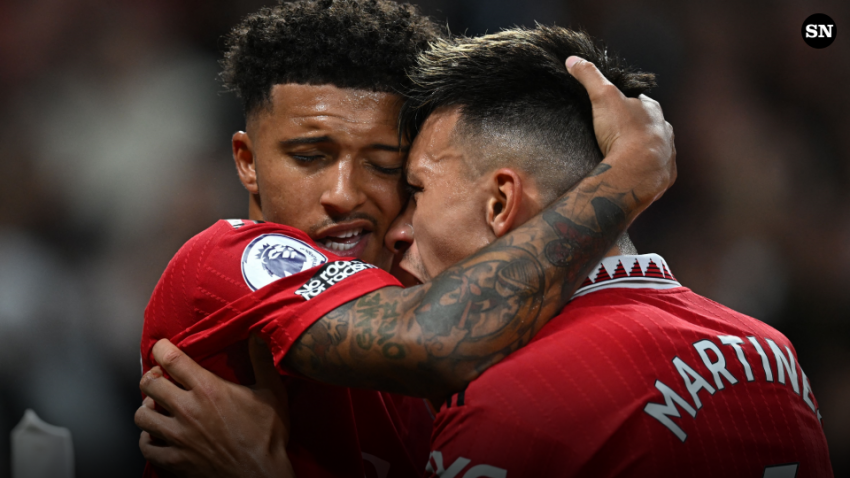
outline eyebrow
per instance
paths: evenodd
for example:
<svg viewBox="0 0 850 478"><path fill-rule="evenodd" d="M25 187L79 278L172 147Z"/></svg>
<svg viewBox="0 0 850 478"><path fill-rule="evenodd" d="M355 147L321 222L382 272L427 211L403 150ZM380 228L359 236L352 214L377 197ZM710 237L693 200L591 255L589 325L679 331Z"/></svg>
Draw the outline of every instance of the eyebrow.
<svg viewBox="0 0 850 478"><path fill-rule="evenodd" d="M280 144L284 146L289 146L307 144L312 144L323 143L332 141L329 136L323 136L319 137L306 137L294 138L280 141Z"/></svg>
<svg viewBox="0 0 850 478"><path fill-rule="evenodd" d="M334 142L330 136L324 135L326 136L314 137L302 137L282 140L278 143L283 146L290 146L314 144ZM369 145L369 149L374 149L386 151L407 153L409 150L409 146L402 147L377 143Z"/></svg>

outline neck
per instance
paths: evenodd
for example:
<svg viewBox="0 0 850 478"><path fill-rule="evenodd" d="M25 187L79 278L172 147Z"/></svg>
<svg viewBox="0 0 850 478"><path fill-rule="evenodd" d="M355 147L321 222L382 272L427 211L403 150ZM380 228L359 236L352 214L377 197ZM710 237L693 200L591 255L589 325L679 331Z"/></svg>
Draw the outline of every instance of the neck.
<svg viewBox="0 0 850 478"><path fill-rule="evenodd" d="M623 255L623 253L619 246L616 245L610 249L606 254L604 257L611 257L621 255Z"/></svg>
<svg viewBox="0 0 850 478"><path fill-rule="evenodd" d="M620 236L619 236L615 244L608 252L604 257L610 257L620 255L638 255L638 252L634 245L631 241L627 233L624 233Z"/></svg>
<svg viewBox="0 0 850 478"><path fill-rule="evenodd" d="M264 219L261 207L260 208L259 197L258 195L250 194L249 198L248 219L255 220L262 220Z"/></svg>

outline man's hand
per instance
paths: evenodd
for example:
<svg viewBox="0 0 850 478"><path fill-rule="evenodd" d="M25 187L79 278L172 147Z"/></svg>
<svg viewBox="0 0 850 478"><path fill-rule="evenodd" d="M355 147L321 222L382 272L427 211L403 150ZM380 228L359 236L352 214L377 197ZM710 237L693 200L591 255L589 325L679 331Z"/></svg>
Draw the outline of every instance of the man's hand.
<svg viewBox="0 0 850 478"><path fill-rule="evenodd" d="M286 453L289 425L286 391L273 364L271 354L260 340L251 338L250 353L257 382L252 389L226 381L204 369L167 340L160 340L153 349L154 358L161 367L155 367L142 377L139 388L148 396L135 415L135 423L141 428L140 449L147 460L157 467L171 472L180 477L295 477ZM179 384L183 389L163 377L163 370ZM156 411L154 402L167 411L168 416Z"/></svg>
<svg viewBox="0 0 850 478"><path fill-rule="evenodd" d="M644 95L634 98L628 98L591 63L576 56L571 56L566 61L568 72L585 87L591 100L595 135L605 160L601 167L607 169L616 163L618 170L627 171L635 177L646 179L633 190L639 201L647 205L660 197L676 180L676 153L672 126L664 118L660 105L654 100Z"/></svg>

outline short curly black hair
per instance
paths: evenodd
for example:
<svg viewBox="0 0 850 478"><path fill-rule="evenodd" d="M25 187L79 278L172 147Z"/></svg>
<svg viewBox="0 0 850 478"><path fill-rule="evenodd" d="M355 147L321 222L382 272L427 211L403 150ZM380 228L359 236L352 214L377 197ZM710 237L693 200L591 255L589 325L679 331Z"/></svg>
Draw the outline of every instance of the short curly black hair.
<svg viewBox="0 0 850 478"><path fill-rule="evenodd" d="M299 0L265 8L247 17L233 29L226 39L227 50L222 61L223 70L220 76L226 88L240 98L246 116L270 103L271 88L276 84L293 83L319 85L328 84L343 88L352 88L383 92L401 93L410 84L405 71L415 63L416 54L428 47L429 42L441 36L440 27L412 5L385 0Z"/></svg>

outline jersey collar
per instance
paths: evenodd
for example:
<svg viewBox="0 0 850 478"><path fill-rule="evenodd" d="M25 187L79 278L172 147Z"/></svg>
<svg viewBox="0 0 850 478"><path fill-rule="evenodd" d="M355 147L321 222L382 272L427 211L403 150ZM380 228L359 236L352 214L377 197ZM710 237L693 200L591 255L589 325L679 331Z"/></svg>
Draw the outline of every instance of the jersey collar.
<svg viewBox="0 0 850 478"><path fill-rule="evenodd" d="M665 260L659 254L644 254L642 255L619 255L604 258L600 264L596 266L574 294L572 299L589 293L608 288L657 289L668 289L682 286L672 274Z"/></svg>

